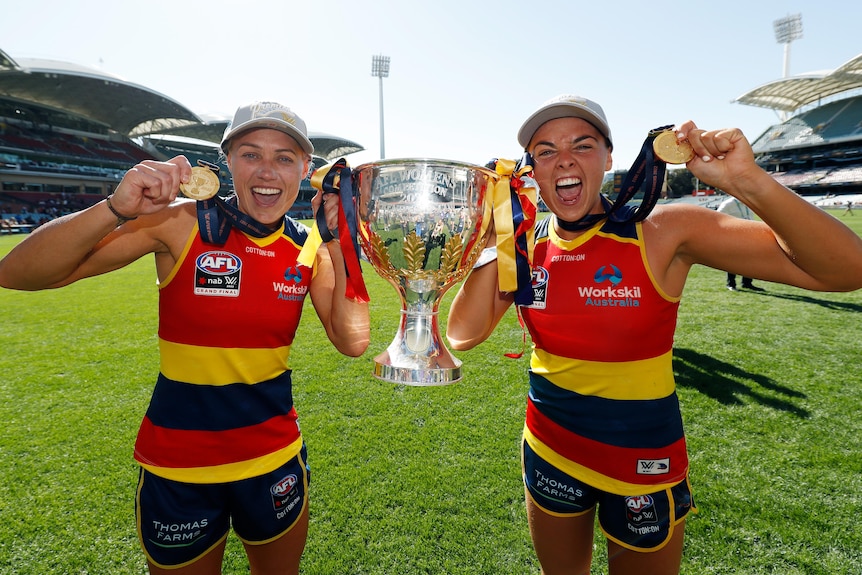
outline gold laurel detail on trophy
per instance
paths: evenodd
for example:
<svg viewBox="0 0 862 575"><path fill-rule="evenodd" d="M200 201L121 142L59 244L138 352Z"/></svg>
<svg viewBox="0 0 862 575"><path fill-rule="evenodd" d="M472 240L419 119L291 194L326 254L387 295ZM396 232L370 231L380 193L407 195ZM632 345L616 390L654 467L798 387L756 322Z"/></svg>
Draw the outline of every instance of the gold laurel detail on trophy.
<svg viewBox="0 0 862 575"><path fill-rule="evenodd" d="M462 239L460 235L453 235L447 242L441 251L440 258L440 271L447 274L456 270L460 261L463 250Z"/></svg>
<svg viewBox="0 0 862 575"><path fill-rule="evenodd" d="M670 164L684 164L694 158L694 152L689 142L685 141L680 142L672 130L667 130L657 135L653 142L653 149L656 155L662 160Z"/></svg>
<svg viewBox="0 0 862 575"><path fill-rule="evenodd" d="M413 230L409 235L404 239L403 252L405 258L406 270L410 272L418 272L422 271L424 264L424 258L426 250L425 243Z"/></svg>
<svg viewBox="0 0 862 575"><path fill-rule="evenodd" d="M395 271L393 266L392 266L388 248L387 248L384 240L378 235L375 234L370 236L369 240L372 252L375 259L374 263L378 265L383 269Z"/></svg>
<svg viewBox="0 0 862 575"><path fill-rule="evenodd" d="M397 286L399 282L399 272L392 263L390 251L386 241L377 234L369 234L368 236L362 235L363 242L362 247L369 258L370 262L380 276Z"/></svg>
<svg viewBox="0 0 862 575"><path fill-rule="evenodd" d="M220 184L218 177L213 171L208 168L195 165L192 169L191 177L188 183L180 184L180 191L187 197L197 200L205 200L211 198L217 194Z"/></svg>

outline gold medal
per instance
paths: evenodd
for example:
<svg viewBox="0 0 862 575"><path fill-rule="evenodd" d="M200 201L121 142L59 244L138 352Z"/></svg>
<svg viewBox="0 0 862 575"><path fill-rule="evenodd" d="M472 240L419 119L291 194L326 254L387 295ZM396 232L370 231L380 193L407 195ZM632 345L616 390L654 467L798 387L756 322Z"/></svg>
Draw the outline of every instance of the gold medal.
<svg viewBox="0 0 862 575"><path fill-rule="evenodd" d="M653 148L656 155L662 160L669 164L683 164L693 159L695 154L689 142L685 141L678 141L675 132L669 130L660 133L653 141Z"/></svg>
<svg viewBox="0 0 862 575"><path fill-rule="evenodd" d="M211 198L216 195L220 187L220 183L217 175L211 170L205 167L195 166L192 170L190 181L188 183L179 185L181 192L187 197L197 200L205 200Z"/></svg>

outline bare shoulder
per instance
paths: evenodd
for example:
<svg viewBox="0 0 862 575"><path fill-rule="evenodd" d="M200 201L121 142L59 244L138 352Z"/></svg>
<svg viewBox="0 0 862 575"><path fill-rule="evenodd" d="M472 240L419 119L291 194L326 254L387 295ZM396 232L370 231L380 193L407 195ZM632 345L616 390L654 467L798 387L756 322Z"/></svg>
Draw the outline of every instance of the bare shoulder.
<svg viewBox="0 0 862 575"><path fill-rule="evenodd" d="M152 218L155 224L160 225L166 223L170 226L172 221L184 222L187 223L196 221L196 201L185 198L178 198L162 210L154 214L143 217Z"/></svg>
<svg viewBox="0 0 862 575"><path fill-rule="evenodd" d="M657 205L644 222L645 233L651 236L658 235L669 239L676 238L678 244L683 242L684 238L695 232L703 233L705 227L713 225L719 218L715 210L698 205L680 203L676 204Z"/></svg>
<svg viewBox="0 0 862 575"><path fill-rule="evenodd" d="M672 203L668 204L660 204L656 206L648 218L666 218L672 221L675 219L695 217L697 218L704 217L710 217L710 214L716 214L715 210L699 205L688 203Z"/></svg>
<svg viewBox="0 0 862 575"><path fill-rule="evenodd" d="M183 251L189 235L197 220L195 201L183 198L179 198L163 209L155 213L143 216L130 223L132 230L149 236L154 243L163 245L161 249L153 249L157 252L169 252L175 256Z"/></svg>
<svg viewBox="0 0 862 575"><path fill-rule="evenodd" d="M666 292L675 296L681 295L685 280L691 265L699 262L713 240L720 235L719 224L720 214L703 206L682 203L657 206L643 223L644 239L648 259L657 280Z"/></svg>

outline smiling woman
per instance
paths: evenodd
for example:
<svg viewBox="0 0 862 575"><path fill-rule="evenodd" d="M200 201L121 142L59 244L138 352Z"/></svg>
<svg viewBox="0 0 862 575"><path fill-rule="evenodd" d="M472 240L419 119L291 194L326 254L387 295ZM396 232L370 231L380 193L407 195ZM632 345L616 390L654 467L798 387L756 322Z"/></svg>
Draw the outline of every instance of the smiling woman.
<svg viewBox="0 0 862 575"><path fill-rule="evenodd" d="M338 241L319 247L308 267L297 264L309 230L286 215L311 164L312 147L303 120L283 104L257 102L238 108L221 144L234 182L236 196L201 200L177 199L181 186L190 185L193 168L183 155L164 162L145 160L128 171L110 198L87 209L57 219L39 228L0 261L0 286L24 290L55 288L121 268L150 253L154 255L159 286L159 326L160 372L135 445L135 458L141 467L136 503L138 533L151 573L204 574L221 572L227 536L231 527L243 543L252 572L298 573L308 527L308 462L292 394L292 372L288 360L307 294L333 345L344 355L359 356L369 344L368 304L344 298L345 265ZM336 221L337 203L324 207L327 220ZM315 210L323 209L319 194L311 202Z"/></svg>

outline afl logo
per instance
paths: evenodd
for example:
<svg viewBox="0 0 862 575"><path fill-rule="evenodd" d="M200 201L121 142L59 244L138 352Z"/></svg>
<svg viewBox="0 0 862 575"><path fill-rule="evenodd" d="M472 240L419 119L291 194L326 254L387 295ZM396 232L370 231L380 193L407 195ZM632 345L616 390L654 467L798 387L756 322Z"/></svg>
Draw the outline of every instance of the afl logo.
<svg viewBox="0 0 862 575"><path fill-rule="evenodd" d="M650 495L642 495L644 496L626 497L626 504L629 510L635 513L640 513L649 508L653 507L654 501Z"/></svg>
<svg viewBox="0 0 862 575"><path fill-rule="evenodd" d="M279 482L271 486L271 493L275 496L285 496L291 492L296 484L298 479L295 474L291 474L281 479Z"/></svg>
<svg viewBox="0 0 862 575"><path fill-rule="evenodd" d="M211 251L200 255L196 261L196 267L203 272L209 275L227 275L236 273L241 267L242 263L240 259L231 253L223 251Z"/></svg>
<svg viewBox="0 0 862 575"><path fill-rule="evenodd" d="M298 482L298 477L294 474L290 474L281 479L280 481L270 487L270 490L273 506L276 511L293 508L289 499L297 495L297 491L296 487Z"/></svg>
<svg viewBox="0 0 862 575"><path fill-rule="evenodd" d="M532 277L532 285L534 288L543 286L547 283L549 276L548 272L545 268L540 266L536 266L533 270Z"/></svg>

